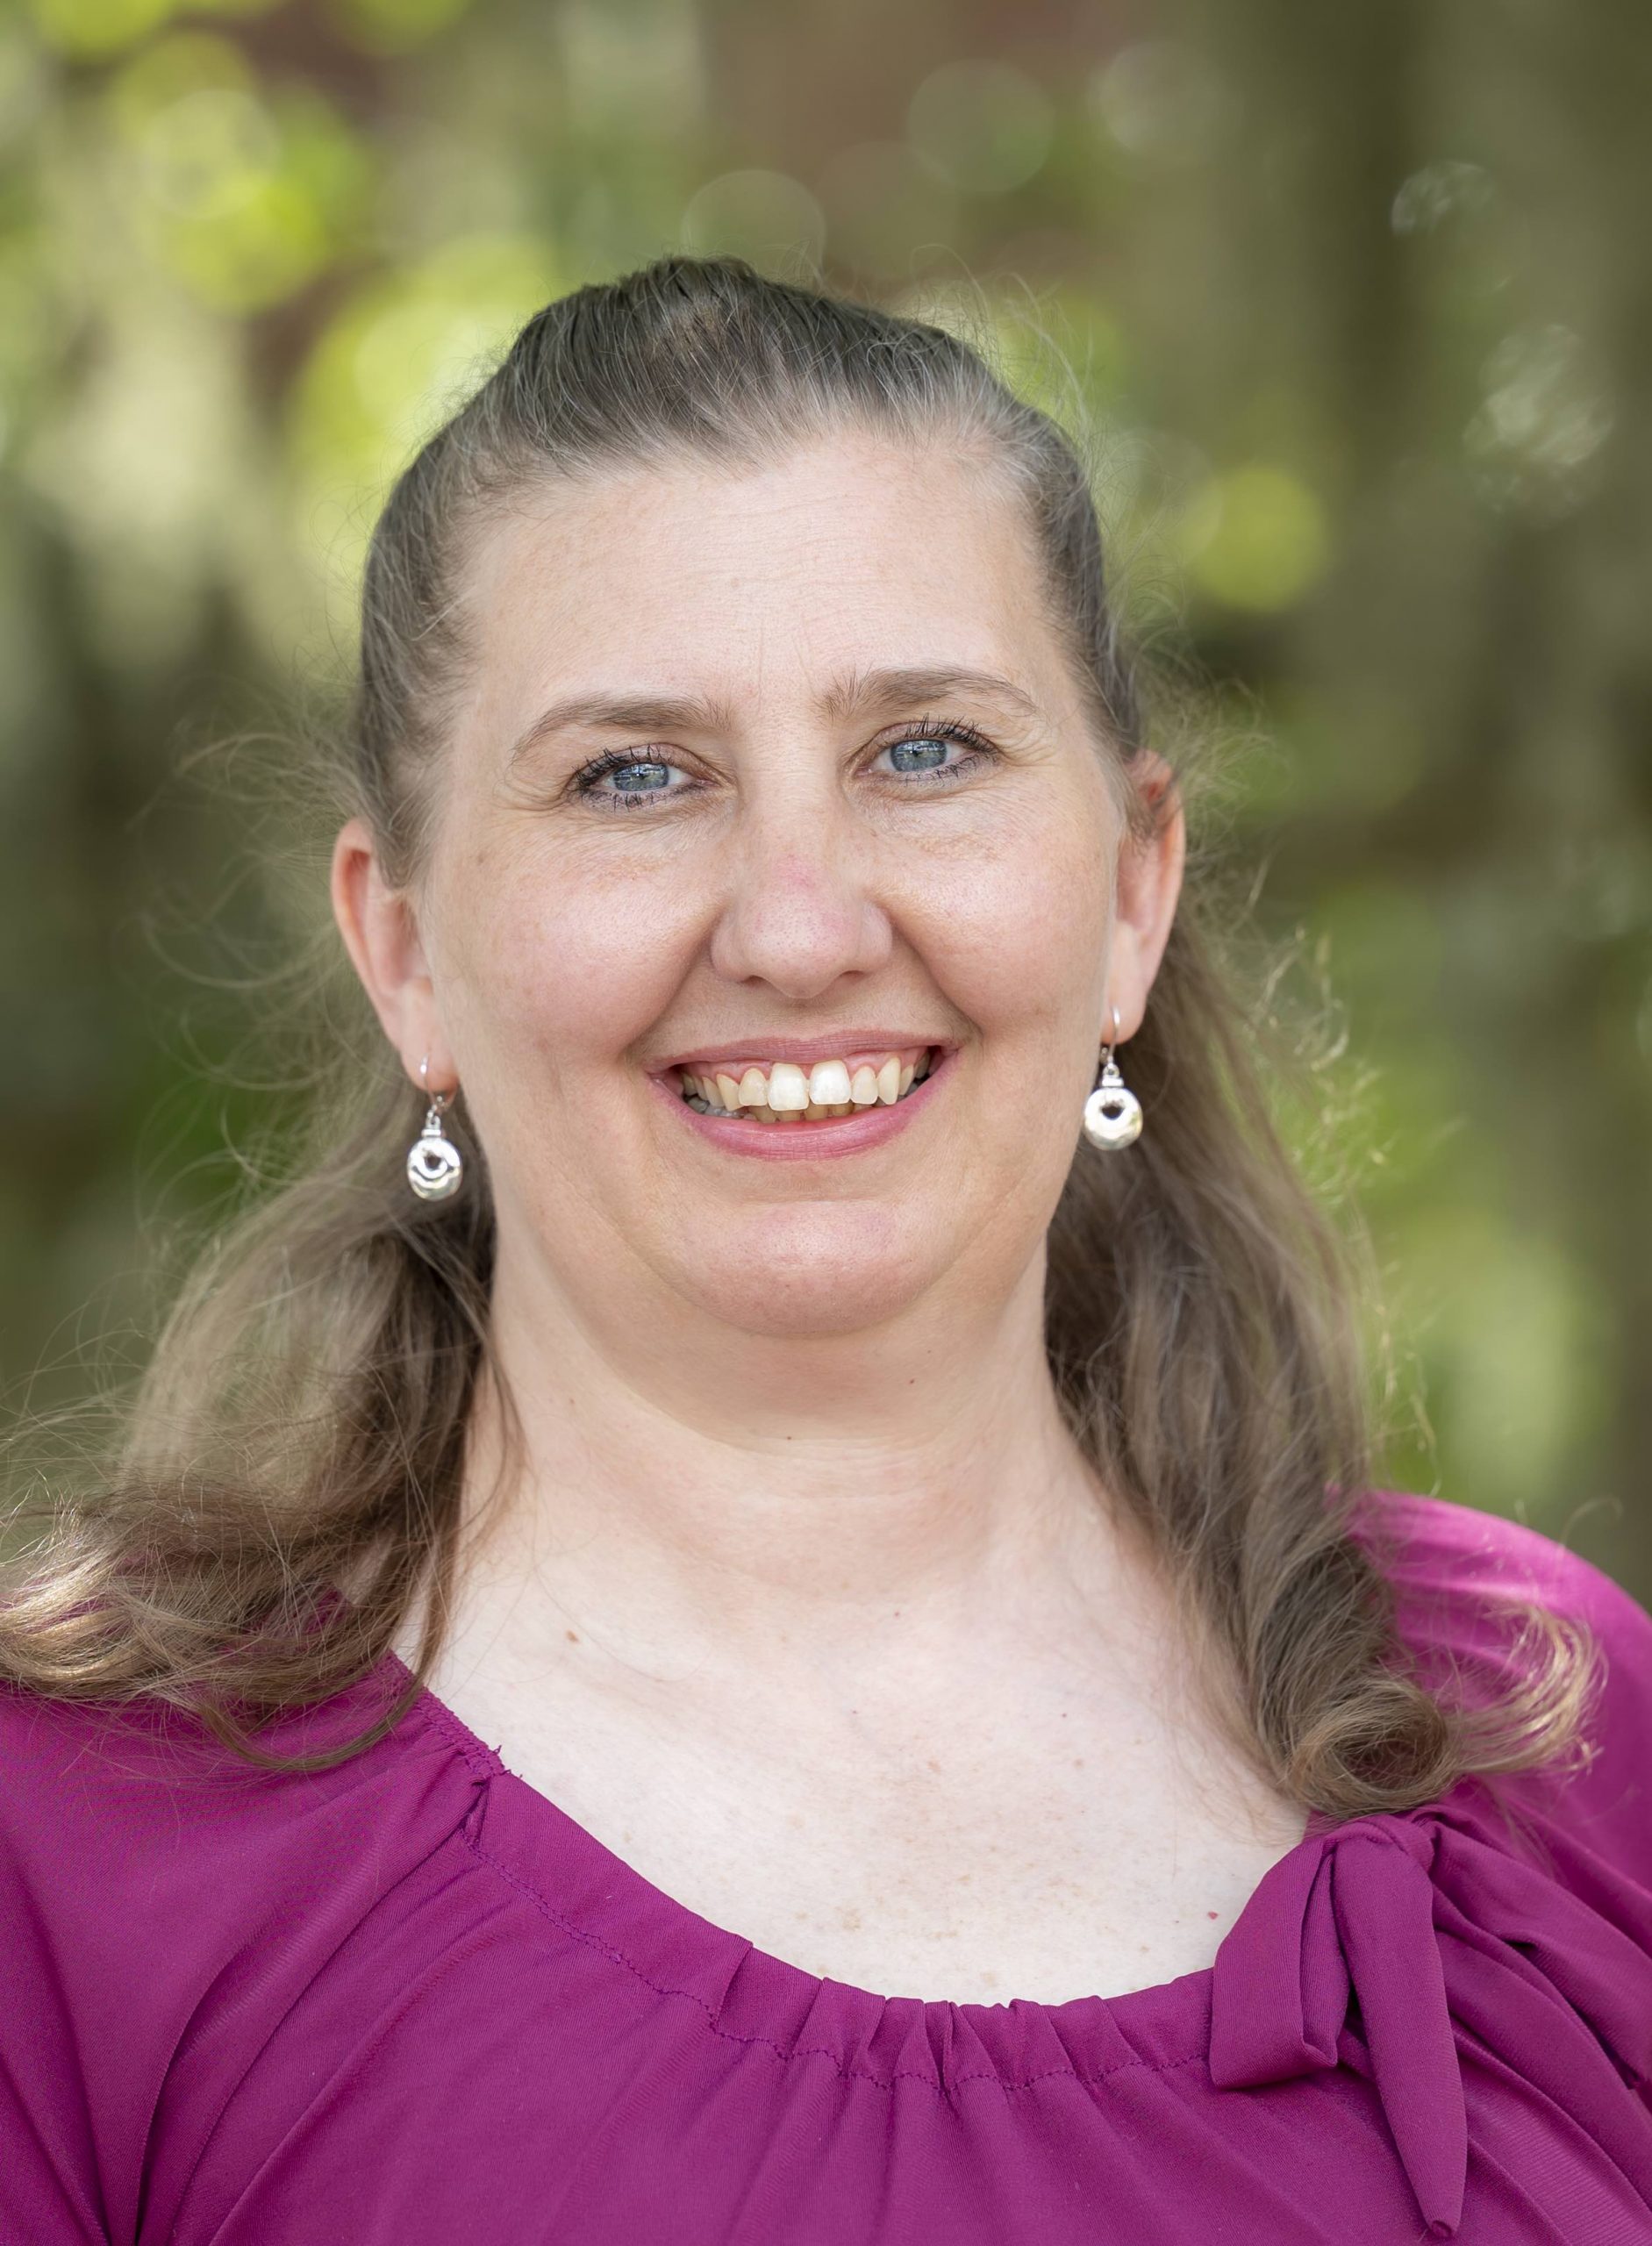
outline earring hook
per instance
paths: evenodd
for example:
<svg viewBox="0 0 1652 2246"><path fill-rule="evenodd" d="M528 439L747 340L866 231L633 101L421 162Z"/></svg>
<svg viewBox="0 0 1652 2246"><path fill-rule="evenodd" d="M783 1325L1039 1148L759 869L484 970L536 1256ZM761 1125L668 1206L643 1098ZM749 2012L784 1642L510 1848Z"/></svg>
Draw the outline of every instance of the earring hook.
<svg viewBox="0 0 1652 2246"><path fill-rule="evenodd" d="M429 1055L427 1051L419 1063L420 1087L426 1092L433 1114L440 1116L452 1103L453 1092L440 1091L429 1093L427 1075Z"/></svg>

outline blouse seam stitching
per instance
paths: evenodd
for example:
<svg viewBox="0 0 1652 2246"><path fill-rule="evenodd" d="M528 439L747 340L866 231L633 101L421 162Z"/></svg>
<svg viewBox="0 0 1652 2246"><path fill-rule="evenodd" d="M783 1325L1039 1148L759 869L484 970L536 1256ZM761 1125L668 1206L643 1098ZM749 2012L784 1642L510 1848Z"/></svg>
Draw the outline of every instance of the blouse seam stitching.
<svg viewBox="0 0 1652 2246"><path fill-rule="evenodd" d="M696 1992L657 1983L622 1951L567 1919L540 1893L481 1846L468 1832L461 1835L470 1852L526 1899L561 1931L621 1966L656 1995L683 1999L704 2014L709 2030L719 2038L746 2047L758 2046L769 2049L784 2064L797 2057L822 2057L831 2063L840 2078L862 2080L886 2090L903 2078L923 2082L944 2098L950 2088L980 2081L996 2082L1004 2090L1024 2090L1052 2078L1067 2077L1086 2085L1100 2083L1116 2073L1138 2069L1161 2072L1204 2062L1205 2055L1197 2051L1162 2063L1135 2057L1086 2073L1071 2065L1048 2068L1030 2077L1012 2080L995 2070L954 2076L947 2081L918 2070L898 2069L886 2078L866 2070L845 2066L827 2047L795 2044L789 2049L769 2036L740 2035L722 2028L712 2006Z"/></svg>

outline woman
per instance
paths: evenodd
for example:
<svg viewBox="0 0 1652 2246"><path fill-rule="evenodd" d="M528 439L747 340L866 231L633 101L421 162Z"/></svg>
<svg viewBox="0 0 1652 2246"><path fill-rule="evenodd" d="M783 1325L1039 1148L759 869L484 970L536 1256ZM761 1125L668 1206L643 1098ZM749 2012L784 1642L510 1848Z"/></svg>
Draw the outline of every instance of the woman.
<svg viewBox="0 0 1652 2246"><path fill-rule="evenodd" d="M115 1473L32 1553L4 1617L4 2235L222 2246L1009 2242L1652 2238L1652 1620L1555 1542L1447 1501L1373 1490L1344 1266L1271 1129L1248 1019L1184 879L1182 792L1142 728L1107 599L1087 478L1065 436L948 335L715 261L672 259L550 304L399 480L374 535L333 912L383 1045L347 1057L357 1104L276 1198L216 1244L164 1334Z"/></svg>

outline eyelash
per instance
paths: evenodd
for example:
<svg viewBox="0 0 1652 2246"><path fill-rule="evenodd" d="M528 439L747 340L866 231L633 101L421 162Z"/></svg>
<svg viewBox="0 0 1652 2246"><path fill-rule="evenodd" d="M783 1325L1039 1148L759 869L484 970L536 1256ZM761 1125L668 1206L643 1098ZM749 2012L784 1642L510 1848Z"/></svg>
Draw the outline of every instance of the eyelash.
<svg viewBox="0 0 1652 2246"><path fill-rule="evenodd" d="M953 740L976 752L955 765L914 774L883 776L901 779L905 784L948 786L998 754L983 735L963 720L924 720L894 740L881 743L876 755L919 740ZM696 790L693 787L673 790L651 790L613 792L602 791L596 783L608 773L637 765L666 764L668 760L633 749L607 751L574 774L573 791L586 801L627 811L641 804L675 800Z"/></svg>

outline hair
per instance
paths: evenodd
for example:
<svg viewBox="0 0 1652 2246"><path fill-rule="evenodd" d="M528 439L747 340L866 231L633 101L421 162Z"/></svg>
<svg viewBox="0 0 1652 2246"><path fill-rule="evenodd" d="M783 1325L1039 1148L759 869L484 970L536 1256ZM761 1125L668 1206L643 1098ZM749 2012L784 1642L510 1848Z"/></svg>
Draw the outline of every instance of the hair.
<svg viewBox="0 0 1652 2246"><path fill-rule="evenodd" d="M46 1494L46 1530L19 1558L0 1618L0 1677L46 1694L178 1707L245 1761L273 1770L323 1767L384 1735L434 1669L455 1578L468 1430L485 1383L521 1437L488 1331L495 1230L485 1151L468 1133L462 1095L447 1119L467 1157L466 1183L452 1200L418 1203L404 1171L415 1109L385 1040L364 1057L337 1039L292 1173L201 1241L107 1450ZM1549 1763L1577 1744L1596 1650L1585 1627L1536 1605L1515 1605L1536 1655L1482 1706L1432 1690L1398 1638L1383 1525L1355 1520L1373 1473L1374 1408L1361 1328L1362 1254L1290 1154L1271 1098L1291 1061L1268 1001L1241 971L1216 857L1195 834L1180 905L1127 1066L1149 1126L1127 1155L1099 1154L1081 1139L1048 1230L1046 1344L1060 1408L1123 1520L1162 1565L1195 1647L1207 1648L1231 1736L1289 1794L1334 1818L1427 1802L1462 1778ZM331 771L332 807L368 823L386 883L414 893L429 857L447 730L471 662L463 597L468 561L519 496L550 481L695 459L747 468L845 431L950 448L1002 479L1031 532L1049 605L1129 837L1147 840L1170 806L1138 785L1147 733L1142 662L1125 647L1082 440L1012 388L976 345L939 325L758 274L740 259L671 256L547 304L397 478L372 533L361 593L359 679ZM322 1753L277 1759L254 1736L279 1712L325 1699L373 1670L423 1601L413 1682L375 1723Z"/></svg>

